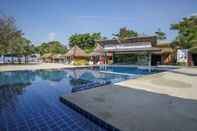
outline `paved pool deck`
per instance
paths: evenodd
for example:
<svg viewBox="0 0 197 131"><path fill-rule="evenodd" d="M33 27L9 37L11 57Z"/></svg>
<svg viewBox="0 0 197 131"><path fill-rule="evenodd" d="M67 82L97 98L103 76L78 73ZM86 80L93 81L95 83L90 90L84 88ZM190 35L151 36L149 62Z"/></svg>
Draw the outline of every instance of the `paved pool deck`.
<svg viewBox="0 0 197 131"><path fill-rule="evenodd" d="M125 86L125 87L139 89L155 93L164 94L166 94L172 96L183 98L197 100L197 68L183 68L175 70L174 70L145 76L137 78L138 79L129 80L117 83L116 85Z"/></svg>
<svg viewBox="0 0 197 131"><path fill-rule="evenodd" d="M80 109L79 112L87 112L91 115L96 117L99 120L101 120L117 129L124 131L197 131L197 68L183 68L170 72L166 72L150 75L144 76L136 79L132 79L118 83L115 85L110 85L102 87L95 88L88 90L80 92L75 93L67 96L63 96L62 99L66 103L71 103Z"/></svg>
<svg viewBox="0 0 197 131"><path fill-rule="evenodd" d="M66 68L81 67L88 67L88 65L86 65L76 66L67 64L55 63L38 63L36 64L23 64L19 65L21 64L15 65L0 65L0 72L8 71L12 71L25 70L32 70L47 69L57 69Z"/></svg>

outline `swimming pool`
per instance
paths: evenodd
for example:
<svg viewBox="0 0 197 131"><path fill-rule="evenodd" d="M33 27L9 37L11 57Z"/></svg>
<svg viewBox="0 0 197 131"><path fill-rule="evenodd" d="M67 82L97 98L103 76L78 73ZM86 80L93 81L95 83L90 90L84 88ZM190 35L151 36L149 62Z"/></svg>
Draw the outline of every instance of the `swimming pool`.
<svg viewBox="0 0 197 131"><path fill-rule="evenodd" d="M99 66L94 69L101 72L103 72L115 74L125 75L129 76L133 78L135 78L142 75L154 74L155 73L162 72L162 70L155 69L151 69L151 73L148 68L147 66L147 68L143 67L145 68L141 67L134 67L118 66L100 66L99 68Z"/></svg>
<svg viewBox="0 0 197 131"><path fill-rule="evenodd" d="M27 71L23 71L1 72L0 75L0 130L6 131L7 130L11 131L34 130L62 130L85 131L90 131L94 130L98 131L105 130L87 119L83 116L61 103L59 99L62 95L68 94L79 91L88 89L107 84L113 83L127 79L134 78L130 76L99 72L100 70L96 68L91 69L87 68L85 69L65 69L45 70ZM144 72L138 73L142 75Z"/></svg>

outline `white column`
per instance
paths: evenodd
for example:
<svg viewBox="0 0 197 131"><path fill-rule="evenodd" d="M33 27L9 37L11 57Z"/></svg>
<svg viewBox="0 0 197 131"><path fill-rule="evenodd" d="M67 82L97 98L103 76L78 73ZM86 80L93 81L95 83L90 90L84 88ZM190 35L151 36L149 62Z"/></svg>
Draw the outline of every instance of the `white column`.
<svg viewBox="0 0 197 131"><path fill-rule="evenodd" d="M151 53L148 53L148 69L150 73L151 71Z"/></svg>

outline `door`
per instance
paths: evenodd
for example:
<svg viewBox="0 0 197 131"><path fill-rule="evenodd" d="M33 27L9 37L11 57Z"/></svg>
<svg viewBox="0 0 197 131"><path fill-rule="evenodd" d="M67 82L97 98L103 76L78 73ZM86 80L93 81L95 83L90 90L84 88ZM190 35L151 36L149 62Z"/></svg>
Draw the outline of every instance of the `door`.
<svg viewBox="0 0 197 131"><path fill-rule="evenodd" d="M161 64L161 55L152 54L151 62L151 66L152 64L153 66Z"/></svg>
<svg viewBox="0 0 197 131"><path fill-rule="evenodd" d="M194 66L197 66L197 54L192 54L192 58Z"/></svg>

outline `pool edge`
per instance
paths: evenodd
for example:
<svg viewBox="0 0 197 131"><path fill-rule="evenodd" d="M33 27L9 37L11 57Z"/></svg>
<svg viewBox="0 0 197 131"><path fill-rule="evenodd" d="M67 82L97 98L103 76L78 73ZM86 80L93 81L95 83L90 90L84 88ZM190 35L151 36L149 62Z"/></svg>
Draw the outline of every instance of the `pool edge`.
<svg viewBox="0 0 197 131"><path fill-rule="evenodd" d="M109 124L106 122L100 119L91 113L90 113L87 111L86 111L75 104L71 102L65 98L63 97L65 96L60 96L60 98L59 98L61 102L69 107L75 111L79 113L83 116L90 120L101 127L108 130L113 131L121 131L121 130L115 127L110 124Z"/></svg>

